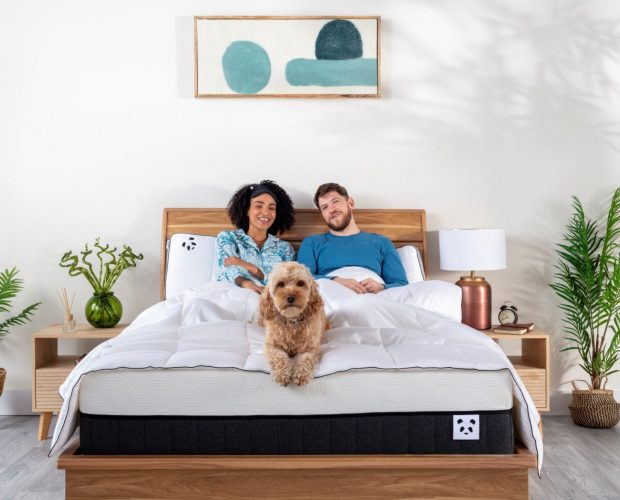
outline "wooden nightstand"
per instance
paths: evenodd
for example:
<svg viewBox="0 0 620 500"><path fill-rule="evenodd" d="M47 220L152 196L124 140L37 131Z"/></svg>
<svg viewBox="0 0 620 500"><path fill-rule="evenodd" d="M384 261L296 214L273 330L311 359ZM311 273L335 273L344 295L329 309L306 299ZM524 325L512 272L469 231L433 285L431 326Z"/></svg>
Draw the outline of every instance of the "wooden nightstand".
<svg viewBox="0 0 620 500"><path fill-rule="evenodd" d="M72 370L76 365L75 361L80 355L58 355L58 341L64 339L92 339L104 341L114 337L120 333L128 325L124 324L112 328L98 329L86 324L78 324L74 332L68 333L63 333L63 324L54 324L38 331L33 334L33 363L32 386L32 411L40 413L38 436L39 440L47 439L52 413L59 412L62 406L62 400L58 393L59 388Z"/></svg>
<svg viewBox="0 0 620 500"><path fill-rule="evenodd" d="M493 333L489 330L482 332L495 340L509 340L521 343L521 356L508 356L531 396L536 406L539 411L550 411L549 390L550 375L549 346L549 334L536 330L520 335Z"/></svg>

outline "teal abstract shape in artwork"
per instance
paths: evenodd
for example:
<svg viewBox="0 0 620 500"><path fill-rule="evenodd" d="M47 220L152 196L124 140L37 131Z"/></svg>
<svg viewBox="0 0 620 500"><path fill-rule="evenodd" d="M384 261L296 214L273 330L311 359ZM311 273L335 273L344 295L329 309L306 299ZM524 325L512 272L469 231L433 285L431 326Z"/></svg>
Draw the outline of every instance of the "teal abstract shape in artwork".
<svg viewBox="0 0 620 500"><path fill-rule="evenodd" d="M286 67L286 78L290 85L299 86L307 86L312 85L329 87L330 86L377 86L377 63L376 59L361 58L345 60L325 60L303 59L289 60Z"/></svg>
<svg viewBox="0 0 620 500"><path fill-rule="evenodd" d="M259 44L249 41L235 41L230 44L225 51L222 60L222 65L225 78L228 85L232 91L242 94L254 94L260 91L268 84L271 74L271 63L268 54Z"/></svg>
<svg viewBox="0 0 620 500"><path fill-rule="evenodd" d="M318 34L315 45L315 55L318 60L342 60L353 59L362 57L363 51L363 47L361 35L357 28L351 21L338 19L329 22L325 24Z"/></svg>

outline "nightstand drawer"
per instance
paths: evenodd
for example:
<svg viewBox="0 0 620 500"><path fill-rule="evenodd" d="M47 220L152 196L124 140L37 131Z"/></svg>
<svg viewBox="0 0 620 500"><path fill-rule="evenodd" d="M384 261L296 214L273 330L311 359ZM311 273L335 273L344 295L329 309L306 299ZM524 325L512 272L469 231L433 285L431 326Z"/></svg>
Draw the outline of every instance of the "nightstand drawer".
<svg viewBox="0 0 620 500"><path fill-rule="evenodd" d="M66 378L66 374L64 377L55 377L37 376L36 383L35 410L51 409L58 410L61 408L63 402L59 394L59 388Z"/></svg>
<svg viewBox="0 0 620 500"><path fill-rule="evenodd" d="M59 409L62 405L62 400L58 393L59 388L63 383L75 365L74 360L77 356L59 356L55 361L48 366L41 367L35 370L35 396L34 405L36 409Z"/></svg>
<svg viewBox="0 0 620 500"><path fill-rule="evenodd" d="M63 402L58 392L58 386L54 387L44 388L38 388L35 399L35 410L39 411L44 410L52 410L56 411L61 408Z"/></svg>
<svg viewBox="0 0 620 500"><path fill-rule="evenodd" d="M537 408L545 408L547 404L547 395L546 370L542 368L520 367L515 366L516 370L523 382L534 402Z"/></svg>

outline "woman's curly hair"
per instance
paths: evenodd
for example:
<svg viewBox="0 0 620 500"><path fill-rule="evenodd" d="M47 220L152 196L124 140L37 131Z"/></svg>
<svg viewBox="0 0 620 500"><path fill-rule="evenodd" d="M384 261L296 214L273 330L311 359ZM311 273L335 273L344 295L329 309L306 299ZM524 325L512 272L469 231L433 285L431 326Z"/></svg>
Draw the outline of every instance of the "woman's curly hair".
<svg viewBox="0 0 620 500"><path fill-rule="evenodd" d="M268 230L269 234L276 235L289 229L295 224L295 212L293 203L291 199L284 189L274 182L269 180L262 180L261 183L244 185L234 193L228 204L227 208L228 214L233 225L237 228L242 229L247 232L249 227L249 220L247 215L250 205L252 192L259 186L263 186L270 190L276 197L276 217L274 222Z"/></svg>

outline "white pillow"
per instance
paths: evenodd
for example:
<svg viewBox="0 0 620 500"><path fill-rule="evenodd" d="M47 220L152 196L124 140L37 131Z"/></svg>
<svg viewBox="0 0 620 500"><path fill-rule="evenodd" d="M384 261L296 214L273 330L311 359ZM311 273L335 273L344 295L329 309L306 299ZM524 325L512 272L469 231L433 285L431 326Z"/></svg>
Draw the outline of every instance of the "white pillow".
<svg viewBox="0 0 620 500"><path fill-rule="evenodd" d="M424 281L425 277L422 259L417 247L409 245L397 248L397 252L400 258L404 268L408 282L409 283L414 283Z"/></svg>
<svg viewBox="0 0 620 500"><path fill-rule="evenodd" d="M169 298L187 289L194 289L208 282L216 281L218 270L217 254L215 250L216 237L182 233L177 233L172 236L168 243L168 252L165 287L165 296Z"/></svg>
<svg viewBox="0 0 620 500"><path fill-rule="evenodd" d="M379 283L384 284L384 281L381 277L371 270L362 267L354 266L348 266L335 270L326 275L329 276L335 276L348 279L353 279L359 282L370 277Z"/></svg>

